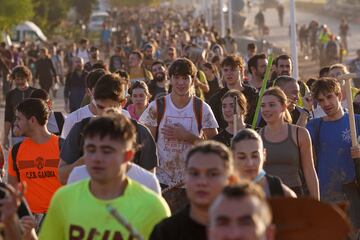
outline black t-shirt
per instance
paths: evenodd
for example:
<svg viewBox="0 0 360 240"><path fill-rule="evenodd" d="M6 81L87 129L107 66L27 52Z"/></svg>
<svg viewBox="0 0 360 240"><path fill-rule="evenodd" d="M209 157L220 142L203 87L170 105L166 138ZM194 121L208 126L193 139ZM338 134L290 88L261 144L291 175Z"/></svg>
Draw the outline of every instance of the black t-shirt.
<svg viewBox="0 0 360 240"><path fill-rule="evenodd" d="M170 217L165 219L155 226L149 240L206 240L207 238L206 230L206 226L198 223L190 218L190 207L188 206L174 215Z"/></svg>
<svg viewBox="0 0 360 240"><path fill-rule="evenodd" d="M229 89L226 87L221 89L213 95L210 99L209 104L212 109L212 110L219 125L220 130L221 129L225 129L227 125L227 124L223 118L222 113L222 108L221 99ZM242 93L243 93L247 100L248 108L248 113L245 119L245 123L250 124L252 123L252 120L254 116L257 102L258 98L258 93L257 93L255 88L245 85L243 85L243 89Z"/></svg>
<svg viewBox="0 0 360 240"><path fill-rule="evenodd" d="M296 106L295 109L291 112L290 113L290 114L292 118L292 123L295 124L296 124L300 116L300 112Z"/></svg>
<svg viewBox="0 0 360 240"><path fill-rule="evenodd" d="M136 142L140 147L136 153L133 160L134 163L144 168L145 169L150 170L158 166L158 159L155 142L148 128L141 124L135 122L137 121L132 121L135 126L136 124L137 135ZM60 158L67 163L71 164L77 161L81 157L83 153L82 149L83 143L83 138L82 136L84 128L91 118L86 118L81 121L75 124L71 129L68 135L62 145L61 149Z"/></svg>
<svg viewBox="0 0 360 240"><path fill-rule="evenodd" d="M220 142L224 144L229 147L231 146L231 141L233 137L233 134L229 133L226 129L221 130L214 138L213 136L213 140ZM246 128L251 128L251 125L246 125Z"/></svg>
<svg viewBox="0 0 360 240"><path fill-rule="evenodd" d="M30 97L31 93L37 88L29 87L26 90L22 91L17 88L14 89L7 93L9 94L6 95L5 110L5 121L10 123L13 124L15 120L15 111L16 107L19 103L25 99Z"/></svg>
<svg viewBox="0 0 360 240"><path fill-rule="evenodd" d="M218 79L216 76L212 81L208 81L209 88L209 92L205 93L204 92L205 98L206 99L204 100L209 101L212 96L218 91L220 90L220 86L218 80Z"/></svg>
<svg viewBox="0 0 360 240"><path fill-rule="evenodd" d="M213 139L214 140L222 143L229 147L231 146L231 139L233 138L233 134L230 133L224 129L225 130L221 130Z"/></svg>
<svg viewBox="0 0 360 240"><path fill-rule="evenodd" d="M29 60L28 64L31 64L35 62L38 57L38 50L36 49L30 49L27 54L29 58Z"/></svg>
<svg viewBox="0 0 360 240"><path fill-rule="evenodd" d="M46 83L51 85L53 81L53 77L57 75L57 74L51 59L49 58L40 58L35 62L36 66L36 69L35 78L38 78L40 83Z"/></svg>
<svg viewBox="0 0 360 240"><path fill-rule="evenodd" d="M308 116L310 114L308 110L304 108L297 106L296 106L294 110L291 112L290 113L290 114L292 118L292 124L295 124L295 126L300 116L301 112L307 112Z"/></svg>

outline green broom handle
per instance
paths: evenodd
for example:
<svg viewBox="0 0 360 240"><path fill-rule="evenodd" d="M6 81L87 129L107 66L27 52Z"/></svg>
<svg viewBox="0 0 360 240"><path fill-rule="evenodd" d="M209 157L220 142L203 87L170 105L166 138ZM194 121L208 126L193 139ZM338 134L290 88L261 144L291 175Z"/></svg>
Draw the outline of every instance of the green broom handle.
<svg viewBox="0 0 360 240"><path fill-rule="evenodd" d="M266 89L267 83L270 77L270 73L272 65L273 59L273 54L271 50L268 58L268 62L265 74L263 81L262 86L260 90L259 96L258 100L254 117L252 123L252 129L255 129L258 119L259 116L261 103L264 92Z"/></svg>

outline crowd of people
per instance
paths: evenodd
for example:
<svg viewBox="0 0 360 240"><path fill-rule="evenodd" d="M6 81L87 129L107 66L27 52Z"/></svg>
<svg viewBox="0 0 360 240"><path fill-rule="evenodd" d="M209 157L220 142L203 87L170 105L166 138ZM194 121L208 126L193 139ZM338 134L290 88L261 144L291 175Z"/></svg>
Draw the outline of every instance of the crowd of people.
<svg viewBox="0 0 360 240"><path fill-rule="evenodd" d="M331 29L328 25L324 24L320 24L319 22L314 20L310 21L308 25L303 24L299 26L298 33L300 48L301 53L305 56L310 56L312 60L315 60L319 62L320 67L328 66L337 63L344 61L345 56L349 54L348 42L348 38L350 34L350 29L349 24L345 17L341 19L338 30Z"/></svg>
<svg viewBox="0 0 360 240"><path fill-rule="evenodd" d="M114 46L110 58L104 58L101 46L92 45L86 37L68 44L54 43L39 48L33 43L23 42L17 50L0 43L0 62L5 100L5 114L2 147L9 157L0 156L6 183L0 185L0 208L4 239L152 239L208 239L213 240L236 239L276 239L283 230L300 229L293 232L304 239L322 239L322 224L314 222L315 234L303 226L292 226L329 203L333 204L327 211L334 211L338 216L325 219L329 225L337 223L338 228L329 228L331 239L344 239L360 229L359 186L356 180L360 170L354 159L360 159L360 147L352 146L349 123L350 114L344 82L349 76L348 67L336 61L327 62L316 77L301 80L292 78L292 58L286 53L277 56L271 66L268 61L268 55L258 50L255 43L249 43L246 54L238 52L236 43L229 30L223 39L213 27L207 27L203 18L171 10L139 11L139 15L126 8L113 18L120 30L113 37ZM280 197L289 198L288 206L299 206L290 199L307 199L308 203L296 208L298 212L310 212L301 217L289 211L286 220L290 229L277 225L275 204L267 199ZM52 99L59 98L60 85L64 86L64 111L54 111ZM355 113L360 107L360 92L354 85L352 89ZM355 115L356 129L360 132L360 116ZM349 69L355 72L358 64L353 62ZM341 202L349 202L348 209L342 207ZM255 113L260 106L261 114Z"/></svg>

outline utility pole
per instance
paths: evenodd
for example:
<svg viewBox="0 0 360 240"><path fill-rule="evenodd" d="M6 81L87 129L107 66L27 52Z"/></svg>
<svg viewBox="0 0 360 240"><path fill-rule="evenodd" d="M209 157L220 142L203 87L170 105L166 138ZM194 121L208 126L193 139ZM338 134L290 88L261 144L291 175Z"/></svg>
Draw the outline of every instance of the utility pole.
<svg viewBox="0 0 360 240"><path fill-rule="evenodd" d="M224 0L220 0L220 8L219 6L220 11L220 15L221 31L221 36L222 38L225 37L225 18L223 9L224 7Z"/></svg>
<svg viewBox="0 0 360 240"><path fill-rule="evenodd" d="M232 25L233 21L232 14L233 10L232 12L232 0L228 0L228 18L229 24L228 22L228 27L231 31L232 32L233 28L232 30Z"/></svg>
<svg viewBox="0 0 360 240"><path fill-rule="evenodd" d="M291 42L290 44L291 48L291 52L293 67L293 72L292 74L295 79L298 79L299 75L298 66L298 61L297 46L297 42L296 23L296 17L295 4L295 0L290 0L290 5L289 3L290 9L290 26Z"/></svg>
<svg viewBox="0 0 360 240"><path fill-rule="evenodd" d="M213 3L213 0L210 0L210 4L208 6L208 10L209 22L209 26L210 28L213 24L213 7L212 9L213 5L212 7Z"/></svg>

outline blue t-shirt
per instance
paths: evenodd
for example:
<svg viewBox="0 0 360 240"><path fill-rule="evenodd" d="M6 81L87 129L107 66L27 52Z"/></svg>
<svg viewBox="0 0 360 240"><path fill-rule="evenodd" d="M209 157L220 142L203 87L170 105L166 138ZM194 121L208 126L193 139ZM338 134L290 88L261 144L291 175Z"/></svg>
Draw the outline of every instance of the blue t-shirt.
<svg viewBox="0 0 360 240"><path fill-rule="evenodd" d="M111 40L111 31L108 29L104 29L101 33L101 38L103 42L109 43Z"/></svg>
<svg viewBox="0 0 360 240"><path fill-rule="evenodd" d="M349 116L346 112L343 117L335 121L324 121L323 119L319 118L309 121L306 127L311 135L312 143L314 147L314 154L317 158L317 172L319 180L321 200L330 201L338 201L346 199L343 191L342 184L353 181L355 177L355 170L354 163L351 157L351 136L349 122ZM355 115L357 133L359 133L360 115Z"/></svg>

